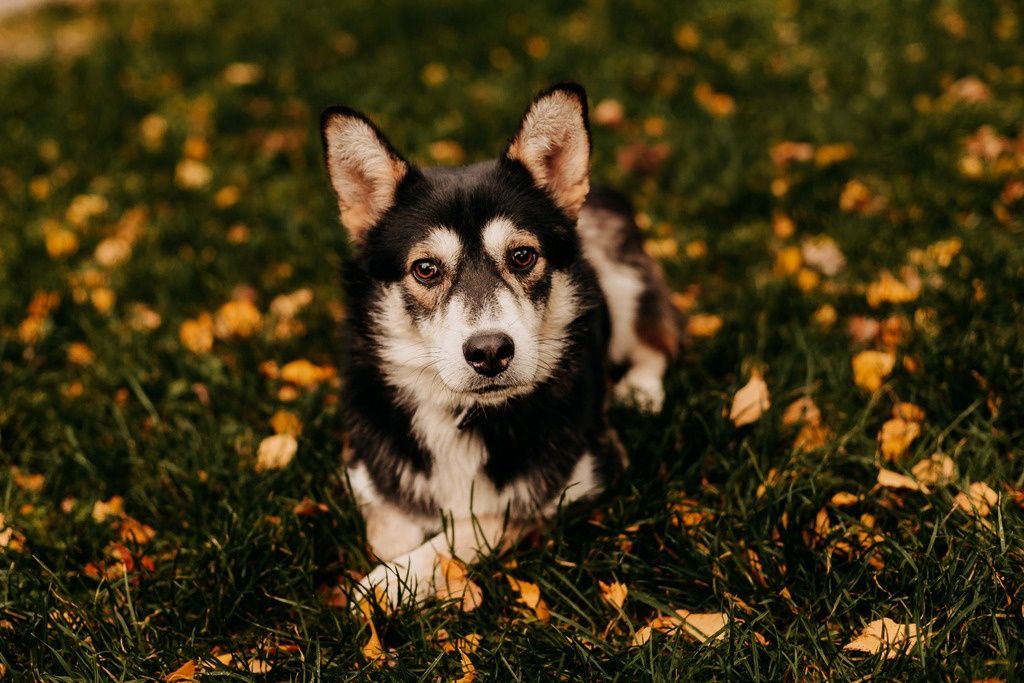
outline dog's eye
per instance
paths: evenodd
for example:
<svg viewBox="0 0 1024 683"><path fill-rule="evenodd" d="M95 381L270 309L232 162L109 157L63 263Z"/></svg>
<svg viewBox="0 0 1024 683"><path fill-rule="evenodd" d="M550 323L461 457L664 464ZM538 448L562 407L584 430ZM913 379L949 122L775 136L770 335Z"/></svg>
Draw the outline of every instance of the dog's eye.
<svg viewBox="0 0 1024 683"><path fill-rule="evenodd" d="M525 247L519 247L509 251L508 256L509 267L513 270L519 272L523 272L527 271L533 267L537 260L537 252L533 248Z"/></svg>
<svg viewBox="0 0 1024 683"><path fill-rule="evenodd" d="M441 273L441 269L435 260L428 259L423 259L413 262L411 270L414 277L421 283L426 284L430 284L436 281L439 277Z"/></svg>

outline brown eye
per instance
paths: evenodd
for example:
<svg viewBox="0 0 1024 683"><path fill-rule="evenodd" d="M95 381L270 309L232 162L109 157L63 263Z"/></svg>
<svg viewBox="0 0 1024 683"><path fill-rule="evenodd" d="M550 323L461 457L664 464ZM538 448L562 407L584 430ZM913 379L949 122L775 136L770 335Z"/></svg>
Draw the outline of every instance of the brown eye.
<svg viewBox="0 0 1024 683"><path fill-rule="evenodd" d="M508 260L511 269L518 272L523 272L527 271L533 267L537 260L537 251L528 247L520 247L509 251Z"/></svg>
<svg viewBox="0 0 1024 683"><path fill-rule="evenodd" d="M441 274L441 270L438 264L434 261L430 259L421 259L413 263L411 271L414 277L422 284L431 284L437 280Z"/></svg>

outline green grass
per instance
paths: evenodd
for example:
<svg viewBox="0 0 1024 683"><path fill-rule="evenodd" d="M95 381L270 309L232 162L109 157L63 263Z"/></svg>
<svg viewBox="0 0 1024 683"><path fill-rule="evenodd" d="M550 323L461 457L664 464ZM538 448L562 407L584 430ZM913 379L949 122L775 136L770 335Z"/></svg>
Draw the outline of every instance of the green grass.
<svg viewBox="0 0 1024 683"><path fill-rule="evenodd" d="M9 674L24 680L140 680L164 676L192 658L216 670L212 652L266 655L273 679L453 680L460 661L431 638L439 631L482 638L471 658L481 680L589 679L798 680L1014 678L1024 654L1024 519L1020 504L1024 431L1024 200L1010 197L1024 155L1024 16L1014 3L889 1L807 3L758 1L530 3L508 15L492 4L450 0L408 7L385 3L160 1L49 9L17 22L17 30L43 36L69 21L88 50L27 60L5 56L0 71L0 507L10 533L0 555L0 661ZM367 664L361 650L370 633L363 621L325 603L322 591L369 567L359 518L338 475L343 439L337 398L345 388L328 382L288 403L259 368L265 361L337 362L340 264L346 248L320 164L317 117L324 106L340 102L368 111L410 159L429 163L431 142L453 139L471 160L497 154L534 91L564 77L583 81L594 101L619 99L628 117L620 128L594 126L594 175L631 193L661 251L674 289L698 288L695 311L720 315L725 324L715 337L696 339L670 373L668 406L658 418L616 408L612 417L633 459L632 469L595 506L566 509L549 530L514 549L515 570L492 558L471 570L485 601L471 614L439 604L374 619L392 666ZM298 316L302 334L217 340L210 353L192 353L179 342L179 325L240 295L241 286L265 315L274 296L308 286L314 302ZM926 494L877 488L876 435L899 400L921 405L926 417L898 472L941 449L956 461L960 475ZM911 323L884 388L872 396L854 385L850 358L881 341L854 342L845 330L854 317L904 316ZM155 538L129 550L152 565L106 581L91 577L119 532L91 518L94 502L123 495L126 514L156 530ZM898 274L915 250L954 237L963 245L948 266L919 266L925 285L912 301L870 307L863 288L887 269ZM775 270L776 253L819 233L829 235L847 256L847 267L807 292ZM716 646L660 633L642 647L630 647L634 631L669 609L729 613L735 624ZM863 625L882 616L917 625L927 637L906 656L886 660L841 650ZM295 459L283 470L255 473L255 449L282 407L298 415L304 427ZM810 392L832 434L823 449L799 452L780 417L789 402ZM756 366L764 370L773 405L756 424L737 429L727 417L731 397ZM825 167L809 161L776 167L769 151L783 140L852 144L853 156ZM146 212L129 259L111 268L97 265L93 252L136 206ZM965 155L965 140L986 124L1018 146L975 172ZM174 179L187 137L207 142L210 184L189 190ZM503 574L537 583L553 614L548 625L524 617ZM953 507L956 494L978 480L1001 494L985 525ZM638 141L669 146L668 159L647 176L623 167L616 152ZM42 291L60 295L36 340L23 327L33 295ZM886 203L876 211L842 210L839 197L854 178ZM692 528L674 525L670 504L683 497L695 499L710 517ZM734 112L714 117L694 97L701 82L734 98ZM952 83L967 76L982 80L990 93L978 103L957 101ZM601 601L597 581L623 581L630 591L621 613ZM75 253L51 258L45 236L63 227L77 236ZM230 85L223 74L234 61L257 64L261 77L246 85ZM158 312L161 324L150 332L131 325L135 302ZM160 144L143 144L142 121L155 113L167 124ZM856 540L862 515L873 515L880 540L863 549ZM84 220L67 209L80 194L105 198ZM780 238L771 228L774 213L793 217L796 235ZM67 349L78 341L94 352L91 365L70 363ZM306 497L327 505L322 514L296 516L294 506ZM806 534L823 508L831 523L825 539ZM105 286L117 297L107 314L89 302ZM811 318L826 303L838 319L828 330ZM829 504L842 491L864 496L850 507ZM674 40L691 23L700 40ZM252 675L220 666L219 673L239 680Z"/></svg>

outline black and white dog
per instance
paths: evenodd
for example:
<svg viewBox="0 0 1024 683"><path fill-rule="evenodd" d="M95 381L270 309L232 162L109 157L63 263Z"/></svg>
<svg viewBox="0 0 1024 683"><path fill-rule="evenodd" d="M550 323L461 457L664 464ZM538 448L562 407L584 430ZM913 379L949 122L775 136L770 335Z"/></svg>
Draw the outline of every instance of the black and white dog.
<svg viewBox="0 0 1024 683"><path fill-rule="evenodd" d="M594 495L625 463L625 455L605 415L609 393L657 412L663 403L662 375L677 345L677 326L659 266L646 255L628 202L609 191L589 190L590 137L585 90L576 84L559 84L539 94L523 116L520 127L498 159L458 168L418 168L405 161L367 117L344 107L329 108L322 116L322 138L327 166L344 224L358 249L348 266L349 322L345 394L350 445L354 453L347 476L365 517L369 546L383 562L361 581L361 592L384 587L393 605L403 593L426 598L439 578L439 558L454 555L466 562L513 539L526 527L553 514L559 504Z"/></svg>

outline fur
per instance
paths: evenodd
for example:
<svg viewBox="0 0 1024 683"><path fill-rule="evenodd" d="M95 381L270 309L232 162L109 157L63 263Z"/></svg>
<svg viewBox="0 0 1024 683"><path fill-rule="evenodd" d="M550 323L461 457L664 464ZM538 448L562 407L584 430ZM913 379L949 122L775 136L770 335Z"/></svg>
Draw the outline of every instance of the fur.
<svg viewBox="0 0 1024 683"><path fill-rule="evenodd" d="M416 168L404 160L364 116L338 107L324 113L322 130L327 168L338 199L341 218L359 248L345 269L350 303L345 370L348 439L355 456L349 468L349 482L366 519L368 544L383 562L359 584L368 595L379 585L393 602L407 591L419 599L432 593L440 555L455 555L467 562L514 539L519 532L552 515L559 504L594 496L622 467L626 458L605 414L611 377L621 378L613 393L651 411L662 409L662 377L675 344L675 323L659 268L644 252L629 204L615 193L589 189L590 138L585 93L577 84L561 84L539 94L527 110L516 133L499 159L459 168Z"/></svg>

